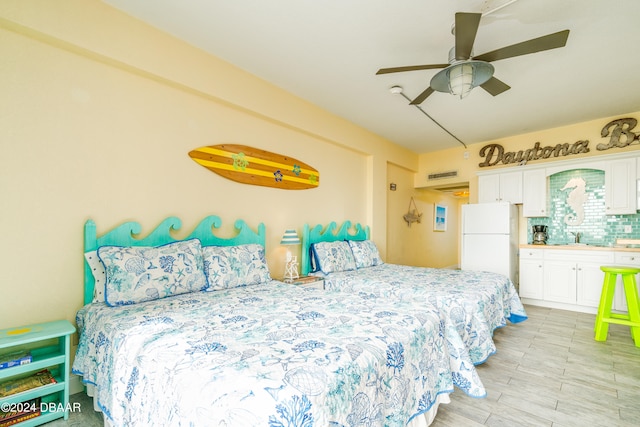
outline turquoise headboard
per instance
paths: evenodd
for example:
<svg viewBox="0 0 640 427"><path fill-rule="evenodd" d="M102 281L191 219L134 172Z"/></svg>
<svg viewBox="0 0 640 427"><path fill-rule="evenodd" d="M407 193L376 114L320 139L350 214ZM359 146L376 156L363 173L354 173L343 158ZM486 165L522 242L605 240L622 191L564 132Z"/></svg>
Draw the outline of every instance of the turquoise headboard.
<svg viewBox="0 0 640 427"><path fill-rule="evenodd" d="M323 225L317 225L312 228L307 224L303 225L302 240L302 248L301 261L302 275L307 275L311 270L311 245L320 242L329 242L343 240L366 240L370 238L370 230L369 226L363 226L357 222L353 227L353 232L350 232L352 225L351 221L345 221L338 230L336 222L331 222L325 229Z"/></svg>
<svg viewBox="0 0 640 427"><path fill-rule="evenodd" d="M84 253L89 252L106 245L115 246L157 246L182 240L172 237L172 230L180 230L182 223L178 217L168 217L145 237L139 236L143 227L137 222L126 222L98 237L95 221L89 219L84 225ZM258 232L256 233L242 220L237 220L234 225L236 230L236 235L229 238L222 238L213 234L214 229L220 227L222 222L218 216L211 215L202 220L185 240L196 238L200 240L203 246L231 246L254 243L265 246L266 234L264 223L258 224ZM88 264L85 259L84 266L84 305L93 300L94 286L94 277Z"/></svg>

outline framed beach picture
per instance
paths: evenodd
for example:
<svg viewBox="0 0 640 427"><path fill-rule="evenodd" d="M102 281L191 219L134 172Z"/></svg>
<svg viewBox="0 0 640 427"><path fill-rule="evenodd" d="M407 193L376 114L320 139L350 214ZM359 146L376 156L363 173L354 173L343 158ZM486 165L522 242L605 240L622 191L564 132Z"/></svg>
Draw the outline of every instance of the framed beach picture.
<svg viewBox="0 0 640 427"><path fill-rule="evenodd" d="M441 231L443 232L447 230L447 207L435 203L434 218L434 231Z"/></svg>

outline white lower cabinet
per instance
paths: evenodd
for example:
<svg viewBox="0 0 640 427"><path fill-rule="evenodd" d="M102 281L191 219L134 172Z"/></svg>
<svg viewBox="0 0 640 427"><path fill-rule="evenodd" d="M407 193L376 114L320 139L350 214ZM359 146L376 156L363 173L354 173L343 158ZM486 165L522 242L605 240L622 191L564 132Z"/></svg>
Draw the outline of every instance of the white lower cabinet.
<svg viewBox="0 0 640 427"><path fill-rule="evenodd" d="M578 305L593 307L597 308L599 305L601 293L604 277L604 273L600 270L600 266L609 263L608 259L601 262L595 263L586 263L578 264L577 281L577 292L576 301Z"/></svg>
<svg viewBox="0 0 640 427"><path fill-rule="evenodd" d="M524 249L520 249L520 297L536 301L524 301L540 305L547 305L571 310L595 312L598 306L603 282L604 274L599 267L603 265L611 265L614 261L614 253L610 251L558 249Z"/></svg>
<svg viewBox="0 0 640 427"><path fill-rule="evenodd" d="M519 295L524 298L543 299L544 270L543 269L543 250L539 249L522 249L520 253L519 272L520 270L519 283Z"/></svg>
<svg viewBox="0 0 640 427"><path fill-rule="evenodd" d="M576 289L576 264L573 262L550 260L544 260L544 276L543 299L547 301L575 304L577 292Z"/></svg>

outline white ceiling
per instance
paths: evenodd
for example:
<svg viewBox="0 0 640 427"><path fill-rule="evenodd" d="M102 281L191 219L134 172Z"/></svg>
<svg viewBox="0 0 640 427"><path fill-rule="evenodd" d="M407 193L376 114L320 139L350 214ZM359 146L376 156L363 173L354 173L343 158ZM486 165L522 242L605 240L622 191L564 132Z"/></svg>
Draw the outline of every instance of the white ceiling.
<svg viewBox="0 0 640 427"><path fill-rule="evenodd" d="M274 84L331 112L418 153L456 147L461 144L431 121L426 112L467 145L563 125L638 111L640 104L640 0L263 0L102 0L113 6ZM454 40L451 30L456 12L488 13L482 18L474 47L475 55L565 29L570 29L567 45L561 48L493 62L496 77L510 85L511 89L495 97L477 87L463 100L437 91L424 101L421 112L401 95L390 94L389 88L398 84L410 100L420 94L438 70L417 71L383 75L375 75L378 69L398 66L445 63Z"/></svg>

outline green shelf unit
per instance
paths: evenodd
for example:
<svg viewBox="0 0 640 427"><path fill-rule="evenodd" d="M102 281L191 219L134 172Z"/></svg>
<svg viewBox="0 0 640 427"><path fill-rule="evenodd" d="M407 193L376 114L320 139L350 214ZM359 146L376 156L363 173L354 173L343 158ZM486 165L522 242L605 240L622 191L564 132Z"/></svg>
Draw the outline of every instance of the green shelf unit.
<svg viewBox="0 0 640 427"><path fill-rule="evenodd" d="M21 422L17 424L14 424L14 426L25 427L37 426L57 419L62 417L59 412L51 412L43 411L40 415L34 418L27 420Z"/></svg>
<svg viewBox="0 0 640 427"><path fill-rule="evenodd" d="M25 373L41 370L52 366L56 366L64 363L66 359L65 354L51 353L47 353L44 355L32 355L33 359L31 363L10 368L0 369L0 383L4 378L13 377Z"/></svg>
<svg viewBox="0 0 640 427"><path fill-rule="evenodd" d="M16 350L30 350L33 360L27 364L0 369L0 384L11 379L24 377L44 369L49 369L56 381L56 384L48 384L8 396L0 398L0 404L24 402L36 398L41 398L41 408L44 409L40 415L34 418L26 420L15 425L20 427L37 426L59 418L69 419L69 392L70 346L71 336L75 331L73 325L65 320L56 321L0 330L0 354L10 353Z"/></svg>
<svg viewBox="0 0 640 427"><path fill-rule="evenodd" d="M34 398L39 397L48 396L48 395L62 391L64 391L65 385L64 383L59 382L55 384L50 384L24 391L24 392L17 393L2 399L2 403L17 403L27 401ZM56 381L61 380L61 378L56 378Z"/></svg>

